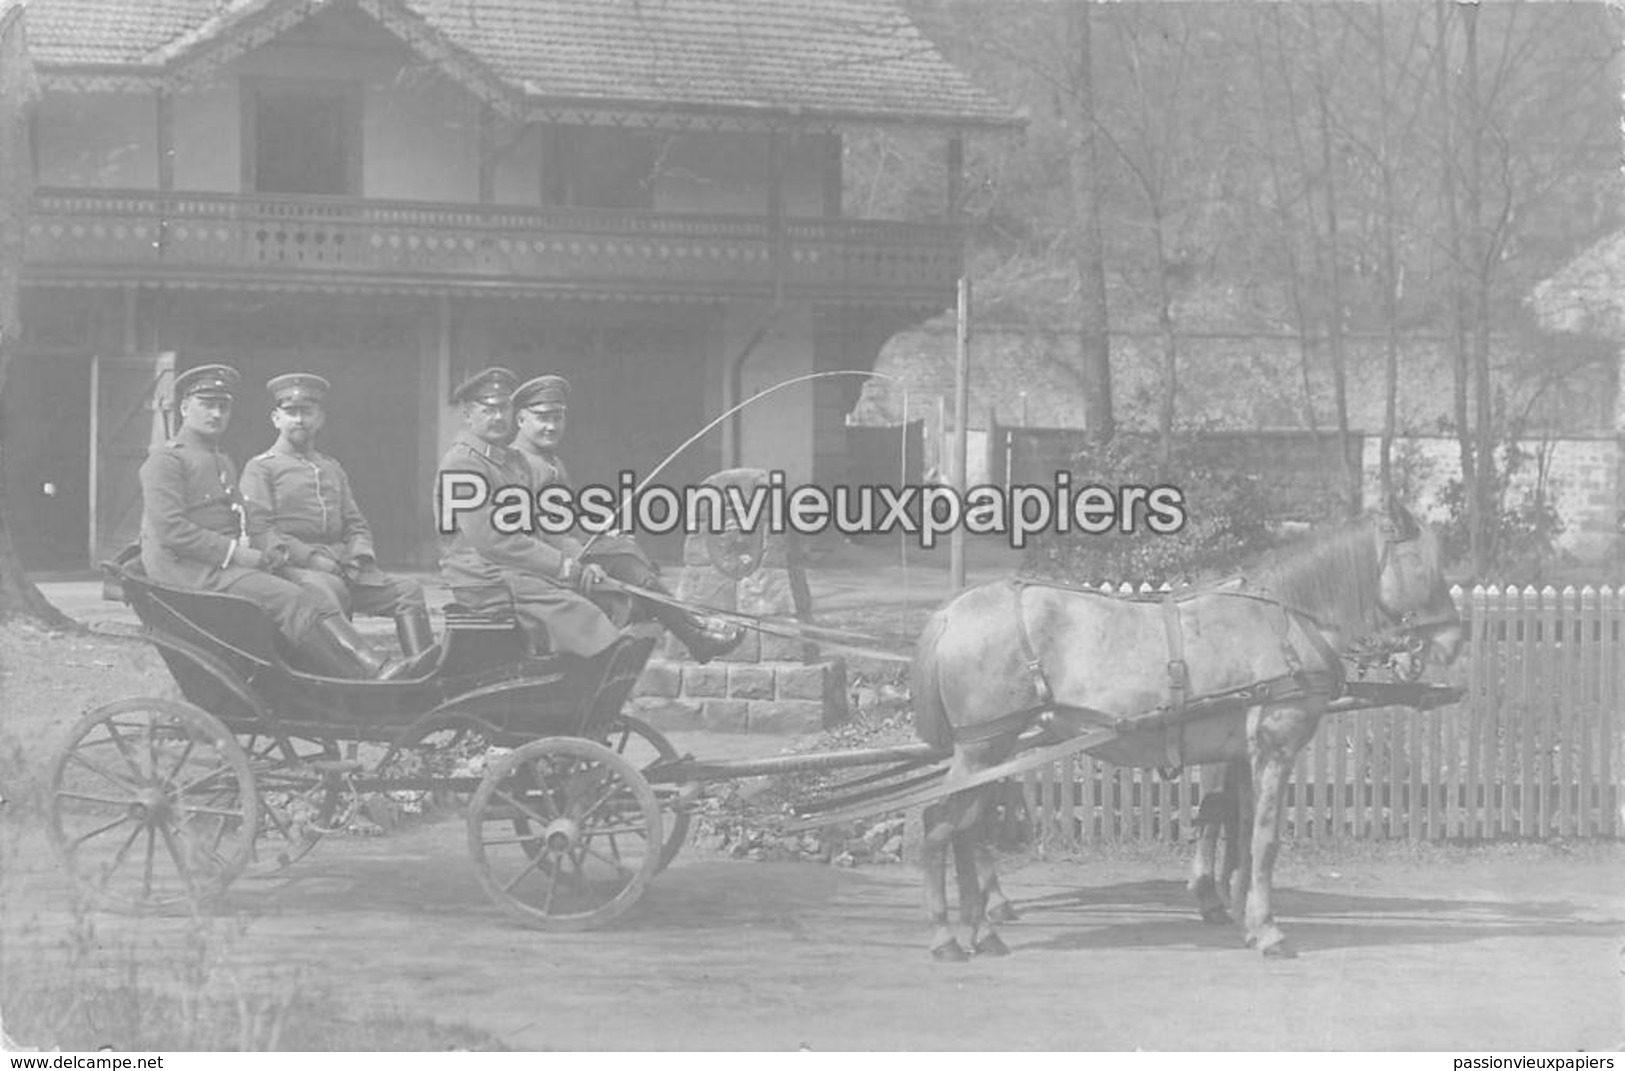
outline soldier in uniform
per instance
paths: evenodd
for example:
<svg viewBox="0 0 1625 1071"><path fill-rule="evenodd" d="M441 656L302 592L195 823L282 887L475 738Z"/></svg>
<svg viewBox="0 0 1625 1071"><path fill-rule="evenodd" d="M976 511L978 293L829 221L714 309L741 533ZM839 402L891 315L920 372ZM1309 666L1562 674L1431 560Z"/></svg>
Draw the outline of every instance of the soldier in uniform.
<svg viewBox="0 0 1625 1071"><path fill-rule="evenodd" d="M235 466L219 445L228 423L239 374L228 366L213 364L191 369L176 378L174 390L182 425L171 441L151 451L139 472L143 495L141 558L148 577L162 584L247 597L267 610L285 637L331 676L387 680L404 674L410 667L406 661L383 658L361 637L331 598L275 574L286 563L282 554L253 547L246 536L245 511L239 493Z"/></svg>
<svg viewBox="0 0 1625 1071"><path fill-rule="evenodd" d="M493 527L491 507L458 512L453 531L442 533L441 574L458 603L479 611L510 605L537 646L592 658L610 648L620 635L619 629L586 594L604 575L597 567L587 567L555 542L527 533L504 534ZM483 478L490 493L509 486L528 488L531 477L523 458L506 444L511 440L510 399L518 378L511 370L495 366L476 374L453 391L464 425L441 460L440 473L474 473ZM437 518L442 481L438 474L435 489Z"/></svg>
<svg viewBox="0 0 1625 1071"><path fill-rule="evenodd" d="M269 450L249 460L242 470L241 489L248 511L248 534L255 548L284 554L287 564L282 574L305 586L322 590L347 611L394 618L401 647L408 659L426 655L436 645L422 587L415 581L386 574L377 566L370 528L355 499L345 471L336 460L315 450L315 439L325 422L325 400L332 387L323 377L307 373L290 373L272 378L266 385L275 402L271 417L279 438Z"/></svg>
<svg viewBox="0 0 1625 1071"><path fill-rule="evenodd" d="M528 465L532 494L550 485L569 486L569 475L557 453L566 426L569 383L559 375L542 375L525 382L515 391L512 401L518 430L513 445ZM606 533L586 543L569 535L560 537L560 544L567 554L589 565L599 566L609 577L666 595L657 567L630 535ZM735 649L743 640L743 629L730 627L666 603L635 597L635 612L641 619L655 618L683 643L701 664Z"/></svg>

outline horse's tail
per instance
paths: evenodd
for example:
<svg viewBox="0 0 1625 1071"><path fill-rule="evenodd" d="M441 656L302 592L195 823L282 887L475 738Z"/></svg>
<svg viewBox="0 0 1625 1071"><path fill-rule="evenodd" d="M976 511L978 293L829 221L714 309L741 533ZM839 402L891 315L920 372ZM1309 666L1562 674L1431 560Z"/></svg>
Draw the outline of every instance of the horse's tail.
<svg viewBox="0 0 1625 1071"><path fill-rule="evenodd" d="M911 681L915 728L920 739L938 749L947 750L953 746L952 727L948 719L941 692L938 644L946 626L946 616L939 610L929 620L917 643L911 671Z"/></svg>

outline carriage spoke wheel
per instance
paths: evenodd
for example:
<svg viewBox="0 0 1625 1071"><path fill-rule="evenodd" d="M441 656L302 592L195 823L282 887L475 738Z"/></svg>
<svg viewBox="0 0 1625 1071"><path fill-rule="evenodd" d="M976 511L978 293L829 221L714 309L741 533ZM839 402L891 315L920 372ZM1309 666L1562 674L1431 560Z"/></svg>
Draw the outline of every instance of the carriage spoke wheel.
<svg viewBox="0 0 1625 1071"><path fill-rule="evenodd" d="M513 917L533 928L562 931L587 929L615 919L636 903L659 868L664 842L660 806L650 786L633 765L605 745L578 738L554 737L530 742L493 764L473 798L467 818L470 854L478 880L489 895Z"/></svg>
<svg viewBox="0 0 1625 1071"><path fill-rule="evenodd" d="M50 782L48 830L53 849L78 890L99 906L121 911L156 911L200 907L221 894L251 859L258 822L258 803L251 763L233 735L217 718L188 703L159 697L117 701L89 712L79 721L53 767Z"/></svg>
<svg viewBox="0 0 1625 1071"><path fill-rule="evenodd" d="M241 739L254 774L260 805L260 822L253 853L243 873L254 878L276 875L308 853L325 834L341 830L352 816L358 801L337 777L327 776L313 763L338 761L339 753L335 743L281 735L244 734Z"/></svg>
<svg viewBox="0 0 1625 1071"><path fill-rule="evenodd" d="M678 751L660 731L636 718L622 715L611 721L601 741L645 775L650 767L657 763L681 758ZM665 835L658 868L663 871L672 862L686 842L691 820L689 812L678 805L683 786L676 784L651 785L662 812Z"/></svg>

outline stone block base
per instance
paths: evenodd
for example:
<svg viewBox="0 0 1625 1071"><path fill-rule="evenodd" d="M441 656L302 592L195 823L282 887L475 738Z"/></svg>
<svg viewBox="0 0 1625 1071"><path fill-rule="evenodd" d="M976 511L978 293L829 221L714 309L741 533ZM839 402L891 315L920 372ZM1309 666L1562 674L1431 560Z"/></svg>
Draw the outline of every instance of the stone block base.
<svg viewBox="0 0 1625 1071"><path fill-rule="evenodd" d="M840 724L848 718L845 664L839 659L811 664L788 662L695 664L651 659L635 689L628 712L665 731L699 730L787 734L816 732Z"/></svg>

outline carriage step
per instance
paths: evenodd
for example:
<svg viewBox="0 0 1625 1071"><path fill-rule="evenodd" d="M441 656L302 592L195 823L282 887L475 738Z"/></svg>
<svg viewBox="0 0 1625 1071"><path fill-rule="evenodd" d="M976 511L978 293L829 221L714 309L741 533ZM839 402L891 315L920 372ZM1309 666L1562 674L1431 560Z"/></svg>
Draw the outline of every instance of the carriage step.
<svg viewBox="0 0 1625 1071"><path fill-rule="evenodd" d="M442 612L448 629L462 631L479 631L483 630L502 631L512 630L516 623L516 616L511 606L501 607L486 611L477 611L454 603L446 605Z"/></svg>

